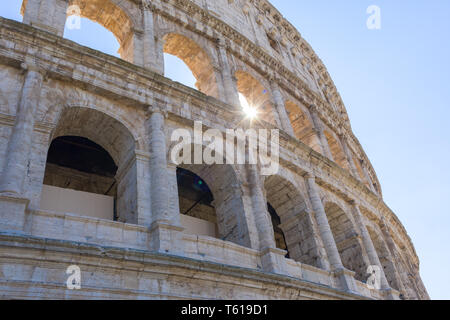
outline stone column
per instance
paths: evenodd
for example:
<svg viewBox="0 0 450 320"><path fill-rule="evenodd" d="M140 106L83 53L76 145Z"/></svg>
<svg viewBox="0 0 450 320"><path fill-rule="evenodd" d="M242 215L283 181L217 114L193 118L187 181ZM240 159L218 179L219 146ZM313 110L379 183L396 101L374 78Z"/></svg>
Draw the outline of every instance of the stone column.
<svg viewBox="0 0 450 320"><path fill-rule="evenodd" d="M347 143L347 141L344 135L339 135L339 139L343 148L343 150L346 156L347 160L349 164L350 170L352 174L356 179L361 180L361 178L359 175L358 171L354 162L353 159L352 153Z"/></svg>
<svg viewBox="0 0 450 320"><path fill-rule="evenodd" d="M307 180L308 192L312 207L314 211L321 238L322 238L327 254L332 269L342 269L343 265L333 236L328 220L327 216L318 192L314 176L308 173L305 177Z"/></svg>
<svg viewBox="0 0 450 320"><path fill-rule="evenodd" d="M20 100L13 129L8 143L7 156L0 181L0 230L24 231L25 213L29 203L29 199L25 199L23 187L25 178L27 174L30 158L32 140L35 120L34 116L39 103L43 79L43 75L39 69L33 66L29 66L25 63L21 65L26 71L25 77Z"/></svg>
<svg viewBox="0 0 450 320"><path fill-rule="evenodd" d="M267 207L267 202L264 196L263 188L259 173L256 165L246 165L251 196L253 207L253 212L259 240L259 251L260 249L262 267L264 271L282 274L287 274L287 268L285 259L286 251L276 248L274 236L274 232L270 216Z"/></svg>
<svg viewBox="0 0 450 320"><path fill-rule="evenodd" d="M168 184L169 196L169 212L170 220L172 224L177 226L181 226L181 220L179 202L178 190L177 173L177 165L173 164L174 163L169 163L167 169Z"/></svg>
<svg viewBox="0 0 450 320"><path fill-rule="evenodd" d="M137 195L137 223L142 226L150 226L152 221L151 210L151 194L149 191L151 187L150 170L150 154L146 152L140 151L136 151L136 173Z"/></svg>
<svg viewBox="0 0 450 320"><path fill-rule="evenodd" d="M323 125L321 120L319 116L318 115L317 108L313 105L309 106L309 110L315 131L317 135L319 138L322 150L322 154L329 159L334 161L328 142L324 133Z"/></svg>
<svg viewBox="0 0 450 320"><path fill-rule="evenodd" d="M388 248L389 258L393 263L395 275L396 280L399 287L399 289L403 294L407 294L407 291L405 286L402 280L396 264L396 261L398 261L398 257L395 257L395 251L394 253L395 244L384 220L384 218L382 218L381 222L381 226L380 228L383 234L384 240L386 241Z"/></svg>
<svg viewBox="0 0 450 320"><path fill-rule="evenodd" d="M362 215L360 211L359 206L353 200L352 205L352 209L355 220L360 230L361 234L362 241L369 259L370 265L375 265L379 267L381 271L380 277L381 283L381 289L390 289L389 285L384 272L383 267L380 261L377 253L365 224L363 222Z"/></svg>
<svg viewBox="0 0 450 320"><path fill-rule="evenodd" d="M305 175L307 181L308 193L315 216L320 235L323 243L331 266L331 270L336 278L340 279L340 286L350 292L357 292L356 283L354 277L354 272L348 270L344 267L329 224L327 216L318 191L314 175L309 173Z"/></svg>
<svg viewBox="0 0 450 320"><path fill-rule="evenodd" d="M259 243L260 249L264 249L270 247L275 247L274 234L273 228L271 224L270 216L268 212L267 205L262 188L262 184L260 178L256 165L247 165L248 174L249 178L249 183L254 212L255 220L259 235Z"/></svg>
<svg viewBox="0 0 450 320"><path fill-rule="evenodd" d="M32 26L60 36L63 36L67 15L68 5L68 0L28 0L24 12L23 23L28 24Z"/></svg>
<svg viewBox="0 0 450 320"><path fill-rule="evenodd" d="M282 129L290 135L294 137L295 137L295 134L293 128L286 110L285 103L285 102L280 91L280 89L277 83L273 79L270 81L271 85L272 95L275 103L276 109L279 115L279 118L281 123Z"/></svg>
<svg viewBox="0 0 450 320"><path fill-rule="evenodd" d="M154 28L154 18L153 14L154 10L154 6L150 3L144 2L143 9L144 35L143 33L143 67L149 69L162 75L164 74L164 63L158 58L157 47L155 38L156 36Z"/></svg>
<svg viewBox="0 0 450 320"><path fill-rule="evenodd" d="M228 60L226 45L224 39L218 39L218 54L220 63L222 68L221 72L223 80L224 91L226 99L226 102L235 107L240 109L240 102L236 84L231 73L231 69Z"/></svg>
<svg viewBox="0 0 450 320"><path fill-rule="evenodd" d="M150 161L151 183L151 192L153 221L169 221L170 219L168 209L168 185L166 173L167 165L167 160L166 156L167 152L166 147L166 142L164 129L165 115L158 109L154 108L150 120Z"/></svg>
<svg viewBox="0 0 450 320"><path fill-rule="evenodd" d="M9 141L8 147L7 156L0 185L0 193L8 193L16 195L22 195L23 191L23 185L26 174L29 157L28 156L30 152L34 126L34 116L39 103L43 76L36 68L28 67L25 63L22 67L27 68L18 110L13 131Z"/></svg>
<svg viewBox="0 0 450 320"><path fill-rule="evenodd" d="M151 196L151 200L152 222L150 228L150 249L161 252L182 253L182 233L183 229L180 225L179 213L175 214L170 208L169 201L174 197L169 193L174 190L170 187L169 178L174 177L168 174L166 139L164 128L165 126L165 111L158 107L154 106L150 108L152 113L149 120L150 144L150 176L151 184L150 188Z"/></svg>

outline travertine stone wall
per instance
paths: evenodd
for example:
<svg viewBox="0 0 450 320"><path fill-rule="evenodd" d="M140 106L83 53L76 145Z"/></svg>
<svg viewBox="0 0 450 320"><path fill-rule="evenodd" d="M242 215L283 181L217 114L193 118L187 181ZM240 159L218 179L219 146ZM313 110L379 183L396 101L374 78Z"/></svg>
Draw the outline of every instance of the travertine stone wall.
<svg viewBox="0 0 450 320"><path fill-rule="evenodd" d="M324 65L294 27L266 0L156 0L152 1L118 0L28 0L23 3L23 24L0 18L0 278L3 298L96 298L187 298L394 299L429 299L420 277L418 257L404 227L383 200L379 181L363 149L352 132L344 105ZM194 121L201 121L205 128L226 129L240 127L242 120L238 91L260 109L260 120L254 123L255 128L280 129L280 170L278 175L263 178L258 167L251 165L185 165L187 169L199 175L211 187L220 239L184 234L181 224L175 165L170 162L171 134L177 128L193 129ZM119 168L116 174L118 222L40 210L39 201L47 167L50 180L51 167L46 165L46 157L51 141L61 135L78 135L92 140L109 152ZM82 16L97 22L115 34L121 46L120 59L83 47L62 37L69 6L77 5ZM197 77L197 91L163 77L163 53L174 54L184 61ZM66 291L63 276L68 262L80 265L86 276L85 288L77 292ZM286 252L277 248L267 202L271 203L280 217L290 259L285 258ZM367 266L380 265L384 281L380 291L367 286ZM192 145L203 150L204 145Z"/></svg>

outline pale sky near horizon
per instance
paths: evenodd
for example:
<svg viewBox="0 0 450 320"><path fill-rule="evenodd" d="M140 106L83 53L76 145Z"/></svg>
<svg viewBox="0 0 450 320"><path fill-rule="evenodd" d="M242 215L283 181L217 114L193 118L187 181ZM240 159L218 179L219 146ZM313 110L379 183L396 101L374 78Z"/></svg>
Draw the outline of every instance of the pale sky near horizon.
<svg viewBox="0 0 450 320"><path fill-rule="evenodd" d="M421 262L421 276L432 299L449 299L450 268L450 211L446 204L450 197L450 141L450 1L446 0L348 0L344 1L322 0L271 0L273 4L300 32L324 62L342 97L348 111L354 133L361 143L373 165L380 181L385 201L401 220L413 242ZM118 44L113 35L96 24L83 19L81 30L66 30L65 37L98 50L117 56ZM187 68L176 59L166 57L166 75L182 83L192 86L195 81ZM19 12L21 0L0 1L0 16L21 21ZM378 5L381 10L381 30L370 30L365 26L368 15L365 10L371 5Z"/></svg>

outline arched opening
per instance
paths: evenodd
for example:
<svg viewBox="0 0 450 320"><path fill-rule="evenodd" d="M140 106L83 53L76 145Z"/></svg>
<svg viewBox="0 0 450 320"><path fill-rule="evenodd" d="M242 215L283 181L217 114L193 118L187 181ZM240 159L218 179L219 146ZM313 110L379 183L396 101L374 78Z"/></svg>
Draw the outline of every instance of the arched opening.
<svg viewBox="0 0 450 320"><path fill-rule="evenodd" d="M64 109L53 134L53 140L49 148L40 205L41 209L63 213L70 213L85 216L130 223L137 223L137 173L135 157L135 140L126 127L119 121L101 112L92 109L71 107Z"/></svg>
<svg viewBox="0 0 450 320"><path fill-rule="evenodd" d="M242 195L242 191L233 166L229 165L206 165L180 164L178 170L180 211L182 215L186 213L191 216L216 224L216 238L250 248L252 247L251 236L245 211L245 204Z"/></svg>
<svg viewBox="0 0 450 320"><path fill-rule="evenodd" d="M287 100L286 105L286 109L294 131L296 137L301 141L316 151L320 153L322 152L319 139L315 131L312 122L308 118L302 108L293 102Z"/></svg>
<svg viewBox="0 0 450 320"><path fill-rule="evenodd" d="M120 57L119 54L120 44L112 33L99 24L86 18L80 18L79 22L80 28L75 28L71 23L71 18L69 17L66 23L64 31L64 37L77 43L113 56ZM89 32L85 31L89 30Z"/></svg>
<svg viewBox="0 0 450 320"><path fill-rule="evenodd" d="M173 58L166 56L169 55L174 56L182 60L187 67L188 67L196 81L194 85L199 91L207 95L219 98L218 90L217 86L216 75L210 58L204 49L199 46L196 42L182 35L174 33L169 33L164 36L164 43L163 50L165 54L165 62L174 62ZM182 76L181 83L191 86L192 78L189 76ZM174 80L178 80L181 74L180 72L176 72L173 76ZM187 84L183 82L187 80Z"/></svg>
<svg viewBox="0 0 450 320"><path fill-rule="evenodd" d="M182 60L177 57L170 54L164 53L164 75L165 77L194 89L199 90L196 86L197 81L192 72L188 67Z"/></svg>
<svg viewBox="0 0 450 320"><path fill-rule="evenodd" d="M325 209L332 232L344 267L355 272L355 278L360 281L364 282L368 279L367 268L370 264L370 263L364 259L363 254L362 244L358 234L355 229L353 224L344 211L337 205L333 203L327 203Z"/></svg>
<svg viewBox="0 0 450 320"><path fill-rule="evenodd" d="M341 167L345 169L349 170L349 166L346 155L345 154L341 146L341 145L331 132L325 130L324 133L326 137L331 153L335 162Z"/></svg>
<svg viewBox="0 0 450 320"><path fill-rule="evenodd" d="M287 251L286 258L290 258L289 252L287 247L286 240L283 230L280 227L281 223L281 219L277 212L276 211L270 203L267 203L268 209L271 219L274 231L275 243L277 248Z"/></svg>
<svg viewBox="0 0 450 320"><path fill-rule="evenodd" d="M317 267L321 267L319 250L314 237L314 232L312 222L304 198L293 184L285 179L277 175L273 175L265 179L264 186L267 200L270 205L268 207L271 214L277 244L282 249L283 243L279 241L283 238L290 258L299 262Z"/></svg>
<svg viewBox="0 0 450 320"><path fill-rule="evenodd" d="M237 88L239 93L245 98L245 102L247 102L249 107L256 110L257 118L272 124L276 125L273 106L271 102L271 97L268 91L263 86L259 81L249 74L243 71L238 71L234 74L237 80ZM241 102L243 108L247 107L243 103L241 98Z"/></svg>
<svg viewBox="0 0 450 320"><path fill-rule="evenodd" d="M117 220L116 204L117 200L117 181L115 177L118 169L114 161L108 152L99 145L89 139L77 136L64 136L53 139L48 152L41 203L41 208L51 211L62 211L109 220Z"/></svg>
<svg viewBox="0 0 450 320"><path fill-rule="evenodd" d="M70 0L67 12L67 16L65 32L65 36L70 39L98 50L115 55L118 53L121 58L130 62L134 62L134 43L135 39L133 29L133 23L125 11L110 0ZM114 36L117 41L112 41Z"/></svg>
<svg viewBox="0 0 450 320"><path fill-rule="evenodd" d="M374 245L376 252L378 256L388 282L391 288L399 290L399 285L395 275L395 267L391 258L390 259L390 254L388 248L386 244L380 235L375 232L371 227L367 227L370 237Z"/></svg>
<svg viewBox="0 0 450 320"><path fill-rule="evenodd" d="M181 216L181 222L184 227L186 233L213 237L218 239L218 232L216 211L213 204L214 198L210 189L206 182L193 172L182 168L177 168L177 178L179 201L179 205Z"/></svg>

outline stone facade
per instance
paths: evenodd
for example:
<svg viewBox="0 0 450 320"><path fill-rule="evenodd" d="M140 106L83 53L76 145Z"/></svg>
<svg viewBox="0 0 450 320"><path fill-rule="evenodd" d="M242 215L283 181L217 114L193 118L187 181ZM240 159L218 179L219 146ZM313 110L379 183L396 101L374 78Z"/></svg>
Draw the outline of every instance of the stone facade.
<svg viewBox="0 0 450 320"><path fill-rule="evenodd" d="M380 184L367 156L352 131L344 105L324 65L292 25L267 0L143 0L25 0L22 7L23 23L0 18L0 268L0 298L134 298L167 299L181 298L222 299L430 299L419 275L419 261L412 243L400 221L383 201ZM242 119L238 93L260 106L261 116L255 128L280 128L280 169L277 175L264 177L254 165L191 165L184 167L202 178L212 190L216 218L218 238L185 233L180 220L180 210L189 207L185 198L179 201L176 166L167 160L172 132L180 127L192 130L195 121L202 121L205 127L224 130L238 127ZM109 153L117 166L114 194L116 201L117 221L100 220L69 213L46 212L40 208L40 197L43 183L63 187L68 175L78 184L77 189L103 193L111 181L45 164L52 140L64 136L80 136L94 141ZM122 60L82 46L62 38L67 14L76 4L82 16L91 19L114 33L120 43ZM163 53L174 54L184 61L196 77L198 91L164 78ZM288 253L277 247L267 203L278 213ZM82 270L82 289L69 291L66 286L66 268L77 264ZM381 267L381 290L373 289L367 283L369 265ZM211 207L199 207L198 217L211 215Z"/></svg>

